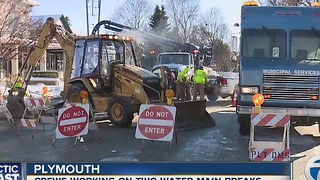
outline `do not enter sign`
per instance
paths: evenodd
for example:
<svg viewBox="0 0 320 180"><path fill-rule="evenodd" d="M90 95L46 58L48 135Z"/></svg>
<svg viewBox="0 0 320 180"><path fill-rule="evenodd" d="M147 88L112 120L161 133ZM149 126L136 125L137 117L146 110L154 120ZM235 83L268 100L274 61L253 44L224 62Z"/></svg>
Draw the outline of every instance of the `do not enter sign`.
<svg viewBox="0 0 320 180"><path fill-rule="evenodd" d="M137 125L135 137L138 139L156 140L161 141L171 141L173 137L173 133L175 121L176 107L172 106L166 106L156 105L144 104L140 106L139 115L139 119Z"/></svg>
<svg viewBox="0 0 320 180"><path fill-rule="evenodd" d="M64 108L59 109L57 126L56 133L56 138L58 139L70 137L74 137L78 136L85 135L88 133L89 120L89 104L77 104L75 107L71 106Z"/></svg>

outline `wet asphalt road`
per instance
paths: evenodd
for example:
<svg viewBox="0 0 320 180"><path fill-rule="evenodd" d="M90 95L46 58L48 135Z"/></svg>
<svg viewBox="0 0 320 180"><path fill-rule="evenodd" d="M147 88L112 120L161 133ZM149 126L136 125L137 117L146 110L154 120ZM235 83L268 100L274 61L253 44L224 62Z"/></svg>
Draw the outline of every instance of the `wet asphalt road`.
<svg viewBox="0 0 320 180"><path fill-rule="evenodd" d="M108 123L103 123L99 124L100 133L103 138L99 139L96 130L90 130L88 135L85 136L85 143L78 142L76 146L73 146L74 139L58 139L53 147L52 143L55 127L55 121L51 118L44 118L46 131L39 126L34 139L31 138L32 130L28 129L22 129L18 137L16 134L17 127L11 128L5 119L0 120L0 161L102 161L167 161L172 162L183 161L214 161L218 162L225 161L229 162L242 161L248 161L248 136L240 136L238 133L238 126L234 107L230 107L231 101L227 99L213 103L209 101L207 110L214 118L217 122L217 126L177 133L178 142L171 145L167 142L145 141L135 139L135 127L125 128L120 128L110 127ZM305 179L303 171L306 163L309 159L315 155L320 154L320 150L317 126L309 127L296 127L291 129L291 152L294 165L295 179ZM262 138L273 139L268 132L270 130L264 130L259 134ZM273 129L272 134L281 136L281 131L274 131Z"/></svg>

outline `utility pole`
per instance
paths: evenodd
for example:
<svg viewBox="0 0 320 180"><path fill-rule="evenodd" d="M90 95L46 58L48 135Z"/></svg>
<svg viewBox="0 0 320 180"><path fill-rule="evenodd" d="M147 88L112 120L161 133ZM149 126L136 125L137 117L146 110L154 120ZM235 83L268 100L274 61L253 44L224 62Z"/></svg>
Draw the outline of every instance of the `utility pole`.
<svg viewBox="0 0 320 180"><path fill-rule="evenodd" d="M92 27L100 21L101 2L101 1L102 0L86 0L86 9L87 27L87 35L89 35Z"/></svg>

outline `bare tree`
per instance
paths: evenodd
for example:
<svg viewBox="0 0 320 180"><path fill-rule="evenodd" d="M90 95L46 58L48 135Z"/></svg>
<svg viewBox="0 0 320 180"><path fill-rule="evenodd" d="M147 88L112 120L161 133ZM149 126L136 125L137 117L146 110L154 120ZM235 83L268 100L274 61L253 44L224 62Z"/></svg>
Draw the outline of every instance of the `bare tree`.
<svg viewBox="0 0 320 180"><path fill-rule="evenodd" d="M266 0L265 3L265 4L275 6L311 6L313 2L319 2L319 0Z"/></svg>
<svg viewBox="0 0 320 180"><path fill-rule="evenodd" d="M227 65L228 69L230 64L228 64L230 51L228 43L225 41L229 38L230 32L228 26L224 18L224 16L220 9L216 7L212 7L212 8L200 16L199 15L198 25L194 26L192 36L192 41L200 45L208 46L212 47L212 51L213 57L211 60L216 64L218 68L225 68L224 65ZM211 62L206 62L209 63Z"/></svg>
<svg viewBox="0 0 320 180"><path fill-rule="evenodd" d="M2 11L0 17L0 68L3 68L3 66L6 62L11 61L13 58L20 57L21 60L22 55L33 43L36 37L36 34L34 34L41 26L40 21L32 22L30 18L31 7L21 2L21 0L0 0L0 7Z"/></svg>
<svg viewBox="0 0 320 180"><path fill-rule="evenodd" d="M124 3L116 8L111 18L113 20L117 22L122 23L125 25L138 29L144 29L148 26L149 20L149 18L152 13L152 7L148 0L126 0Z"/></svg>
<svg viewBox="0 0 320 180"><path fill-rule="evenodd" d="M169 18L172 22L169 24L172 24L173 28L176 32L173 32L178 35L183 42L185 43L189 41L191 32L196 22L198 15L200 7L199 2L199 0L167 0L166 2L167 10Z"/></svg>
<svg viewBox="0 0 320 180"><path fill-rule="evenodd" d="M216 7L213 7L206 12L206 13L201 16L200 21L200 25L202 33L201 32L202 36L204 36L202 40L207 42L208 45L214 44L215 40L221 40L223 41L230 32L228 28L228 24L225 21L224 16L220 9Z"/></svg>

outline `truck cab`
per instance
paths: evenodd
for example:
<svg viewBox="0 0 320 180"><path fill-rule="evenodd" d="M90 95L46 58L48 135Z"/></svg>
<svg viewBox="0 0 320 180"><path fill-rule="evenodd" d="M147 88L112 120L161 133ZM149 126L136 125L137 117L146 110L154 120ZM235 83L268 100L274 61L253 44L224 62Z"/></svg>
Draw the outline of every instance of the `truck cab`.
<svg viewBox="0 0 320 180"><path fill-rule="evenodd" d="M190 53L184 52L164 52L166 53L162 53L158 54L156 64L153 68L154 69L160 66L166 66L175 72L176 77L180 71L181 72L184 68L188 66L190 70L194 68L194 62L193 57Z"/></svg>
<svg viewBox="0 0 320 180"><path fill-rule="evenodd" d="M299 117L299 119L304 119L301 117L320 117L319 89L320 85L319 81L320 69L320 7L274 7L246 5L244 4L241 10L241 35L239 57L239 89L237 103L237 110L240 135L248 135L250 132L250 116L253 106L252 99L253 95L258 93L263 95L264 101L260 109L264 113L284 113L294 117Z"/></svg>

